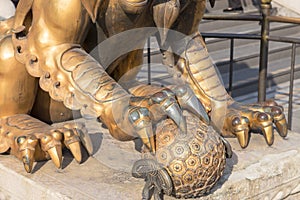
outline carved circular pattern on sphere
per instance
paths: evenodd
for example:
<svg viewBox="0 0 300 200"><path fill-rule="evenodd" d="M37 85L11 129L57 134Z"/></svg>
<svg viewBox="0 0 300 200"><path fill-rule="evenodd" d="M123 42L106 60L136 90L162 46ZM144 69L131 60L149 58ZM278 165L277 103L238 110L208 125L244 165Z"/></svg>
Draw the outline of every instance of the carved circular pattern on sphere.
<svg viewBox="0 0 300 200"><path fill-rule="evenodd" d="M206 192L207 194L221 176L225 167L226 160L225 155L225 148L217 133L210 127L204 124L194 116L186 115L188 132L185 136L180 133L172 120L168 119L158 124L156 132L157 148L156 156L157 160L168 172L173 182L174 190L173 195L178 198L185 198L198 197L203 196Z"/></svg>

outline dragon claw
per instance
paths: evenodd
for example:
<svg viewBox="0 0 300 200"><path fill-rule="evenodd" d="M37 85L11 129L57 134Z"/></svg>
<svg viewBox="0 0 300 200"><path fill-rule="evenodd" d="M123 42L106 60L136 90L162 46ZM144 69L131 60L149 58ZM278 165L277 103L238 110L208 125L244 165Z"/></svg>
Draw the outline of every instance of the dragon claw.
<svg viewBox="0 0 300 200"><path fill-rule="evenodd" d="M27 149L22 152L23 156L22 155L22 160L24 167L24 168L28 174L29 173L32 171L33 165L33 160L34 162L33 158L34 152L35 151Z"/></svg>
<svg viewBox="0 0 300 200"><path fill-rule="evenodd" d="M45 134L41 139L41 147L43 151L48 153L49 156L57 168L61 168L62 160L62 150L61 141L62 135L60 131L54 131L50 134Z"/></svg>
<svg viewBox="0 0 300 200"><path fill-rule="evenodd" d="M155 142L153 133L152 124L149 111L147 108L139 107L131 107L133 108L129 108L129 115L128 117L130 122L138 136L140 137L144 145L145 144L147 146L150 151L154 153L155 151Z"/></svg>
<svg viewBox="0 0 300 200"><path fill-rule="evenodd" d="M278 132L281 137L286 137L287 135L288 130L287 126L287 122L285 116L283 112L283 108L280 106L273 106L271 109L271 115L273 116L273 120L275 125Z"/></svg>
<svg viewBox="0 0 300 200"><path fill-rule="evenodd" d="M34 136L19 136L16 140L16 141L18 145L21 159L25 168L26 172L30 173L32 170L34 159L35 149L37 145L38 141L36 137Z"/></svg>
<svg viewBox="0 0 300 200"><path fill-rule="evenodd" d="M62 150L61 145L57 145L52 147L48 150L47 151L47 152L49 155L51 159L57 168L61 168L62 164Z"/></svg>
<svg viewBox="0 0 300 200"><path fill-rule="evenodd" d="M242 148L246 148L248 146L249 142L249 131L247 130L242 130L234 133L236 136L238 140L240 145Z"/></svg>
<svg viewBox="0 0 300 200"><path fill-rule="evenodd" d="M182 113L182 111L179 106L176 102L172 102L171 104L167 105L165 105L165 112L169 118L171 118L179 128L180 129L182 133L186 133L187 129L187 125L184 117Z"/></svg>
<svg viewBox="0 0 300 200"><path fill-rule="evenodd" d="M283 112L283 108L274 101L270 100L259 104L252 104L246 105L232 104L229 111L230 111L227 115L227 120L224 127L225 131L224 136L230 136L230 132L237 137L242 148L247 147L249 138L249 131L257 131L263 134L267 144L270 146L274 143L274 132L273 123L274 123L278 132L281 137L286 137L288 132L286 119ZM236 118L234 113L238 113L239 114Z"/></svg>
<svg viewBox="0 0 300 200"><path fill-rule="evenodd" d="M89 155L92 155L93 153L93 145L91 141L91 139L86 128L84 124L80 123L72 124L74 123L68 123L64 125L64 130L70 133L67 133L70 135L68 144L69 143L76 141L80 141L81 143L87 151ZM64 134L65 138L65 143L66 145L66 133ZM70 138L72 135L73 139ZM71 131L72 133L69 132Z"/></svg>
<svg viewBox="0 0 300 200"><path fill-rule="evenodd" d="M154 104L158 104L160 108L161 112L168 116L168 117L174 121L176 125L180 128L181 132L186 133L186 122L181 109L176 100L173 92L168 89L164 89L164 90L153 95L152 95L151 99Z"/></svg>
<svg viewBox="0 0 300 200"><path fill-rule="evenodd" d="M262 129L263 134L268 145L271 146L274 142L274 135L273 126L271 125L264 127Z"/></svg>
<svg viewBox="0 0 300 200"><path fill-rule="evenodd" d="M148 126L143 128L142 128L137 131L137 133L140 137L143 142L148 148L150 151L151 152L155 153L155 139L154 141L152 126Z"/></svg>
<svg viewBox="0 0 300 200"><path fill-rule="evenodd" d="M228 117L224 127L225 131L223 133L224 136L233 136L237 137L239 143L242 148L246 148L248 146L249 142L249 124L250 126L249 119L246 117L234 115Z"/></svg>
<svg viewBox="0 0 300 200"><path fill-rule="evenodd" d="M255 111L257 112L253 112L252 117L251 129L256 130L260 130L263 134L268 145L270 146L273 144L274 140L274 133L272 123L272 117L268 114L263 112Z"/></svg>
<svg viewBox="0 0 300 200"><path fill-rule="evenodd" d="M178 86L173 90L175 91L177 100L179 104L182 109L185 109L196 115L198 117L203 120L204 120L208 125L210 120L203 105L202 104L191 89L189 87L183 86Z"/></svg>
<svg viewBox="0 0 300 200"><path fill-rule="evenodd" d="M80 163L82 159L82 155L80 145L80 139L78 135L74 133L77 133L75 129L71 129L64 132L64 143L69 150L70 148L70 150L73 155L75 160L79 163Z"/></svg>
<svg viewBox="0 0 300 200"><path fill-rule="evenodd" d="M280 136L284 138L285 137L287 136L288 130L287 126L287 122L285 118L285 117L283 118L282 119L277 121L276 119L275 124L275 125L278 132Z"/></svg>
<svg viewBox="0 0 300 200"><path fill-rule="evenodd" d="M74 142L68 145L68 147L70 150L75 160L79 163L81 163L82 159L82 154L79 140L78 142Z"/></svg>

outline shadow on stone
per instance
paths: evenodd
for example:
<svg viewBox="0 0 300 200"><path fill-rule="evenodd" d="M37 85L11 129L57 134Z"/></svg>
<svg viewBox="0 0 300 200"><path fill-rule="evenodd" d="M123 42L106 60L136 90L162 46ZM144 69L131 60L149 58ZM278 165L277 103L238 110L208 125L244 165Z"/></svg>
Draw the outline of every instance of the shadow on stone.
<svg viewBox="0 0 300 200"><path fill-rule="evenodd" d="M95 134L90 134L90 137L93 144L93 155L100 149L103 139L103 133L93 133Z"/></svg>
<svg viewBox="0 0 300 200"><path fill-rule="evenodd" d="M139 138L135 139L134 142L135 150L139 152L142 152L143 144L141 139Z"/></svg>
<svg viewBox="0 0 300 200"><path fill-rule="evenodd" d="M63 156L64 154L62 164L62 169L65 169L67 166L71 164L71 163L74 159L70 151L66 149L63 149Z"/></svg>
<svg viewBox="0 0 300 200"><path fill-rule="evenodd" d="M37 164L35 164L31 173L33 174L42 168L48 161L49 160L45 161L40 161L35 163Z"/></svg>

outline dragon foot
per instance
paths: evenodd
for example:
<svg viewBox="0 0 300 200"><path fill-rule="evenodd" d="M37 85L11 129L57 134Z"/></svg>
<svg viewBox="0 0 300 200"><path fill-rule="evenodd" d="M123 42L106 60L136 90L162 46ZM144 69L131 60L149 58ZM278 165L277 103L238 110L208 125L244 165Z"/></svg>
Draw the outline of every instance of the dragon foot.
<svg viewBox="0 0 300 200"><path fill-rule="evenodd" d="M0 140L1 144L0 153L8 152L18 158L23 162L25 170L29 173L32 171L34 161L37 161L51 159L57 168L61 168L62 164L62 148L65 147L71 151L76 161L80 163L82 160L81 144L85 147L89 154L92 154L93 150L91 141L83 124L67 124L60 128L55 128L27 115L16 115L9 117L0 119Z"/></svg>
<svg viewBox="0 0 300 200"><path fill-rule="evenodd" d="M229 112L226 116L223 134L221 135L226 136L236 136L242 148L247 147L249 142L249 137L250 131L262 133L268 145L272 145L274 141L274 133L273 124L274 124L280 136L284 138L287 136L287 122L285 116L283 112L283 108L273 101L270 100L259 104L241 105L236 103L232 104L229 108Z"/></svg>
<svg viewBox="0 0 300 200"><path fill-rule="evenodd" d="M130 97L130 105L136 108L141 108L146 109L149 113L149 122L152 121L152 125L156 125L164 119L168 118L172 120L178 127L181 134L186 134L187 130L187 123L184 115L183 114L183 110L186 110L194 115L208 124L209 122L209 118L204 108L201 103L194 94L191 89L187 86L173 86L169 88L165 88L153 85L143 85L141 84L135 88L131 88L131 93L136 96ZM137 111L142 109L140 109L136 109L129 115L133 119L137 120L131 120L136 127L139 122L135 116L144 116L142 112ZM155 145L153 141L150 148L150 149L155 150ZM138 134L143 139L146 134ZM146 140L154 141L154 138Z"/></svg>

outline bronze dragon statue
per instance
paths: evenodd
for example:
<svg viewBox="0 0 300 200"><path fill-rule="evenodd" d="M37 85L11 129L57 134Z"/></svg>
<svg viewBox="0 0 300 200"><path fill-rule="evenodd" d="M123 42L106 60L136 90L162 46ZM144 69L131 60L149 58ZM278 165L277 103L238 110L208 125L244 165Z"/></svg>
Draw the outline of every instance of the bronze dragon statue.
<svg viewBox="0 0 300 200"><path fill-rule="evenodd" d="M89 154L93 153L92 142L83 124L66 124L59 129L48 125L54 122L68 121L75 115L88 118L93 117L98 118L106 126L113 137L122 141L128 141L139 137L150 154L133 165L133 176L146 179L146 183L142 197L148 200L151 189L156 199L162 194L172 195L178 197L197 197L207 193L220 177L225 166L225 153L230 154L230 146L222 136L237 137L242 149L248 146L250 130L260 131L264 136L268 145L272 145L274 140L273 123L282 137L287 136L287 124L282 108L272 101L257 104L247 105L237 103L228 95L217 74L214 65L209 56L199 32L198 27L206 7L206 0L20 0L14 17L0 22L0 153L9 153L16 156L22 161L27 172L32 172L33 162L50 158L58 168L62 165L62 147L69 148L75 159L80 163L82 159L81 144ZM163 63L179 84L164 87L142 84L134 80L143 62L143 49L146 39L151 35L156 35L161 49ZM107 40L111 41L98 51L102 59L96 60L89 53L101 40L104 44ZM128 34L120 40L116 36L133 30L139 34ZM113 56L113 61L107 57L125 47L129 49ZM215 0L209 0L213 6Z"/></svg>

